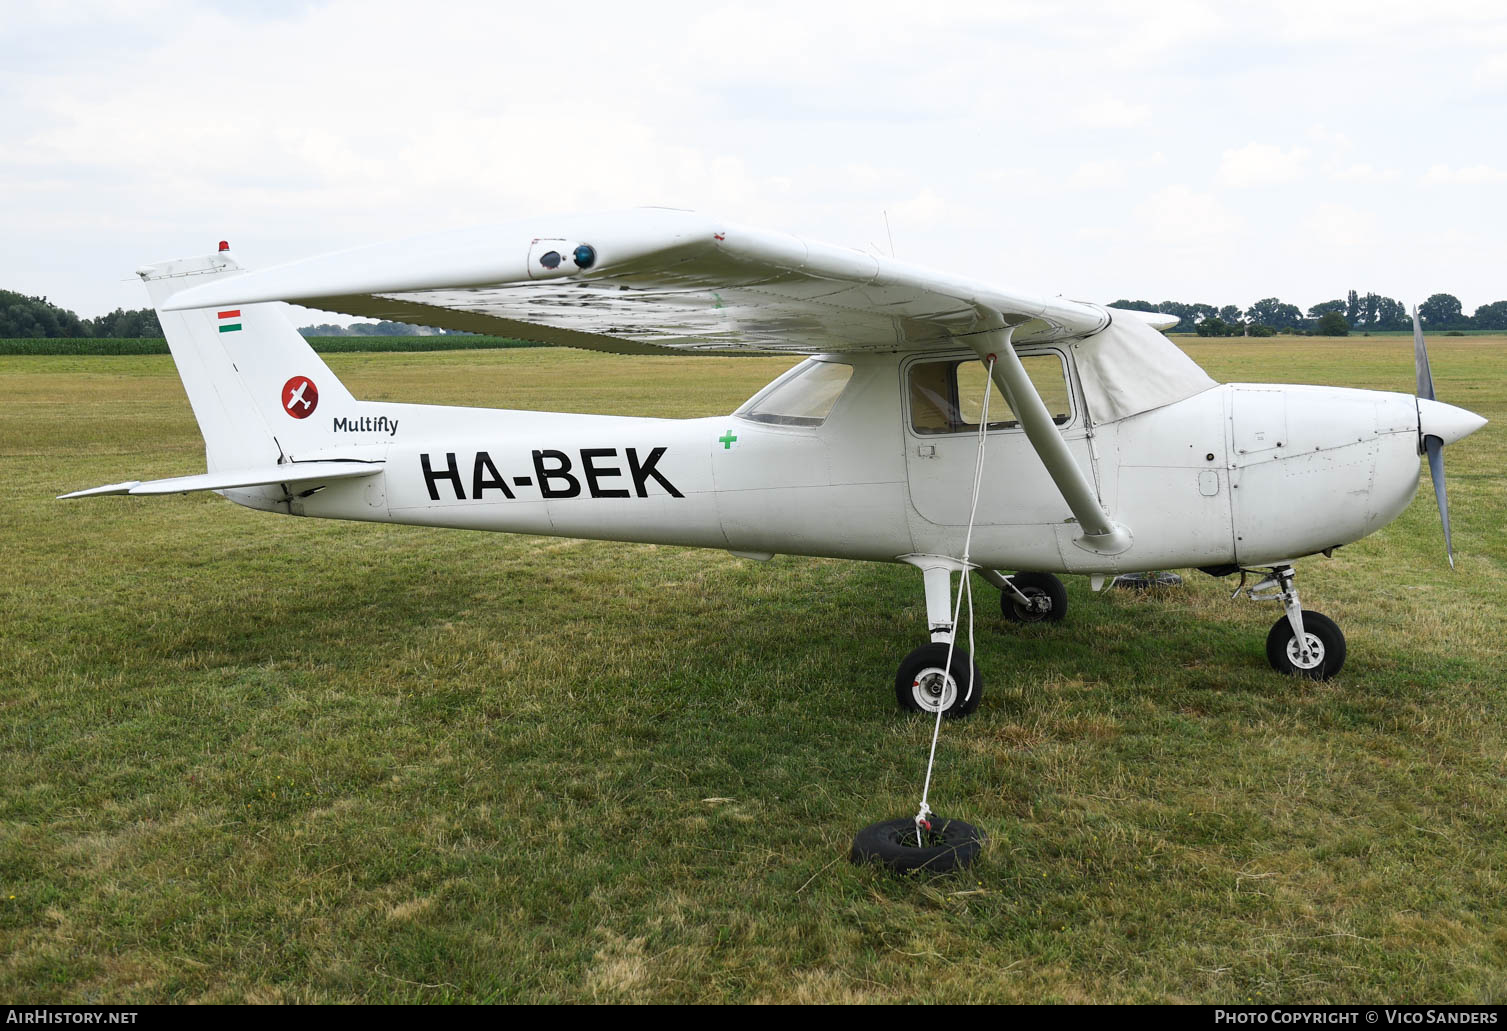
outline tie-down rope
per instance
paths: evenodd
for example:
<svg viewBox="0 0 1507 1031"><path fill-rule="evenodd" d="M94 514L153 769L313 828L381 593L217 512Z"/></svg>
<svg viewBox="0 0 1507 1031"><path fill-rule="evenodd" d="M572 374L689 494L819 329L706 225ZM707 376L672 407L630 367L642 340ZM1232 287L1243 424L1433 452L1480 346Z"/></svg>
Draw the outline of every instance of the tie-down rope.
<svg viewBox="0 0 1507 1031"><path fill-rule="evenodd" d="M943 691L938 695L937 711L923 791L915 821L918 847L924 847L923 829L930 830L929 817L931 813L928 800L944 706L946 682L952 679L952 662L956 641L958 623L965 594L968 602L968 634L970 659L974 651L974 611L970 576L970 549L984 466L992 372L997 358L991 353L988 357L981 412L969 519L962 552L960 578L946 660L943 672ZM968 692L962 696L964 701L972 697L975 663L969 661Z"/></svg>

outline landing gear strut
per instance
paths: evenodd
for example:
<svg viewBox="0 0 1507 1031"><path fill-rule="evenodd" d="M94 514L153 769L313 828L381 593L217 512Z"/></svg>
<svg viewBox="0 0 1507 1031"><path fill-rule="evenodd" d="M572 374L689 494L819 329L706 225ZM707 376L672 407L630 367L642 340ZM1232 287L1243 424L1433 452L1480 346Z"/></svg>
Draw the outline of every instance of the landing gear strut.
<svg viewBox="0 0 1507 1031"><path fill-rule="evenodd" d="M979 706L983 688L982 678L968 650L960 643L954 643L956 628L953 624L952 597L952 575L955 571L966 577L966 570L955 560L928 557L912 561L923 573L931 642L915 649L900 663L895 682L897 702L903 710L935 713L940 709L945 716L955 718L969 715ZM950 666L948 660L949 647L952 655Z"/></svg>
<svg viewBox="0 0 1507 1031"><path fill-rule="evenodd" d="M1244 583L1247 570L1242 570L1242 581L1235 593L1237 597L1243 590L1252 601L1278 600L1286 612L1271 628L1266 643L1267 660L1277 672L1319 680L1326 680L1340 672L1346 657L1345 639L1338 626L1324 614L1302 609L1294 579L1295 573L1290 565L1271 567L1265 578L1247 590Z"/></svg>

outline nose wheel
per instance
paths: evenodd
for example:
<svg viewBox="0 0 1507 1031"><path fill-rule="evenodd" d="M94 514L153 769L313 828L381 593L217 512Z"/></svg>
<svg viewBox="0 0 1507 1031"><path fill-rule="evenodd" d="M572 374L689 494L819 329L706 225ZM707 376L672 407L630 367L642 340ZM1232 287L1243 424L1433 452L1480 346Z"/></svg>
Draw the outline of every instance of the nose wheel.
<svg viewBox="0 0 1507 1031"><path fill-rule="evenodd" d="M1275 622L1268 635L1266 646L1268 661L1276 671L1290 675L1322 680L1328 679L1338 673L1343 665L1346 653L1345 639L1339 627L1329 618L1318 612L1302 610L1303 637L1301 643L1288 617L1284 615Z"/></svg>

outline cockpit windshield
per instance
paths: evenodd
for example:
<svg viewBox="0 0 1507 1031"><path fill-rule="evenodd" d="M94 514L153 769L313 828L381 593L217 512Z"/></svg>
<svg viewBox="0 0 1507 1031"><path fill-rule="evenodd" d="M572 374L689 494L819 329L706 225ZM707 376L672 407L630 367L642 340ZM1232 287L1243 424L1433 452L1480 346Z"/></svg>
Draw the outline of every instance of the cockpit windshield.
<svg viewBox="0 0 1507 1031"><path fill-rule="evenodd" d="M852 376L853 366L814 359L806 362L785 378L747 404L735 414L753 421L776 425L810 427L820 426L830 413Z"/></svg>

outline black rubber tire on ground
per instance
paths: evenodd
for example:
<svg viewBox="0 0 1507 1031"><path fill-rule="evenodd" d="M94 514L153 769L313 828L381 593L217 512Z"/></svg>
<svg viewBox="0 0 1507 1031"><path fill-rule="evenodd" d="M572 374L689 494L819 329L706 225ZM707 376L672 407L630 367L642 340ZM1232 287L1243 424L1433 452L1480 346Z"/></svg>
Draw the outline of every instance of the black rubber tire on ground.
<svg viewBox="0 0 1507 1031"><path fill-rule="evenodd" d="M945 695L946 688L940 676L947 659L949 644L933 642L914 649L902 662L897 672L895 687L897 700L902 710L935 713L935 703L923 705L920 697L929 687L941 689L930 691L931 696ZM943 714L951 719L966 716L977 708L983 692L983 680L967 649L958 646L953 649L951 671L955 689Z"/></svg>
<svg viewBox="0 0 1507 1031"><path fill-rule="evenodd" d="M1046 610L1026 609L1007 591L1001 591L1001 610L1006 619L1018 623L1060 621L1066 616L1068 601L1065 586L1059 578L1051 574L1034 572L1019 572L1009 578L1020 592L1031 598L1046 598L1051 603Z"/></svg>
<svg viewBox="0 0 1507 1031"><path fill-rule="evenodd" d="M985 835L977 828L960 820L949 820L934 814L930 817L932 842L923 847L905 843L907 839L914 843L916 829L913 817L905 817L873 824L864 828L855 836L850 854L851 861L856 864L878 862L893 871L903 873L918 871L941 873L969 866L978 857Z"/></svg>
<svg viewBox="0 0 1507 1031"><path fill-rule="evenodd" d="M1303 610L1302 614L1305 634L1316 641L1322 652L1319 662L1311 668L1301 668L1289 650L1289 645L1296 639L1286 615L1278 619L1269 632L1266 644L1267 658L1274 670L1285 674L1319 680L1326 680L1341 672L1346 656L1346 645L1344 635L1333 621L1321 613Z"/></svg>

